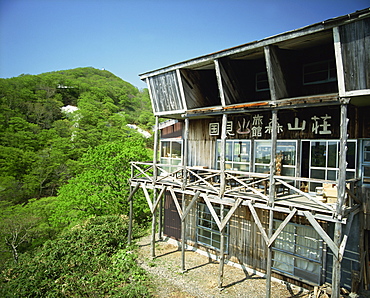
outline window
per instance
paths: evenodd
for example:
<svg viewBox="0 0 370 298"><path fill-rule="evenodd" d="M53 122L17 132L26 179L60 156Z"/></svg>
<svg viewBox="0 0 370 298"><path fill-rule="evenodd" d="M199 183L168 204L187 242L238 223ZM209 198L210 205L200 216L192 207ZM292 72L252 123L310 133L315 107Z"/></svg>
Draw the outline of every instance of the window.
<svg viewBox="0 0 370 298"><path fill-rule="evenodd" d="M337 80L336 74L336 70L335 61L333 60L326 60L328 61L323 61L314 63L306 64L303 67L303 84L306 85L323 83L332 82Z"/></svg>
<svg viewBox="0 0 370 298"><path fill-rule="evenodd" d="M272 268L277 271L286 275L296 276L308 281L320 284L320 280L322 267L322 261L323 241L314 229L310 226L300 225L301 224L288 223L286 226L274 242L273 251L273 263ZM274 220L274 230L276 231L281 223L279 220Z"/></svg>
<svg viewBox="0 0 370 298"><path fill-rule="evenodd" d="M250 172L250 156L251 144L249 140L226 140L225 164L225 168L229 170L234 170ZM216 154L217 162L217 168L220 169L221 142L219 139L217 142Z"/></svg>
<svg viewBox="0 0 370 298"><path fill-rule="evenodd" d="M363 164L362 168L363 174L363 183L366 184L370 184L370 140L366 140L364 141L363 142L363 161L362 159Z"/></svg>
<svg viewBox="0 0 370 298"><path fill-rule="evenodd" d="M197 242L206 246L219 250L220 248L221 233L209 210L207 205L203 203L198 203L197 224ZM225 248L224 248L227 253L228 246L229 224L227 224L224 230ZM221 209L220 205L213 205L214 208L220 220L221 218ZM224 207L224 217L228 212L230 208Z"/></svg>
<svg viewBox="0 0 370 298"><path fill-rule="evenodd" d="M182 152L182 140L178 140L163 139L165 140L161 140L161 157L160 161L162 165L163 164L175 166L181 165L182 159L181 160ZM174 167L168 166L170 167L164 167L164 169L168 172L173 172L178 169L178 167Z"/></svg>
<svg viewBox="0 0 370 298"><path fill-rule="evenodd" d="M338 177L339 167L339 140L322 140L318 141L310 141L310 151L309 178L314 178L318 179L336 181ZM356 160L357 156L356 151L357 144L356 141L347 141L347 163L346 178L350 179L355 177L356 169ZM315 183L311 182L309 186L310 191L314 192L317 186L323 186L319 183ZM305 159L305 156L301 157Z"/></svg>
<svg viewBox="0 0 370 298"><path fill-rule="evenodd" d="M295 176L296 170L296 141L278 141L277 144L276 154L282 156L281 169L280 174L284 176ZM254 156L255 172L260 173L269 173L270 169L271 151L271 140L256 140L255 145Z"/></svg>
<svg viewBox="0 0 370 298"><path fill-rule="evenodd" d="M260 72L256 74L256 91L268 91L269 89L269 84L268 79L267 72Z"/></svg>

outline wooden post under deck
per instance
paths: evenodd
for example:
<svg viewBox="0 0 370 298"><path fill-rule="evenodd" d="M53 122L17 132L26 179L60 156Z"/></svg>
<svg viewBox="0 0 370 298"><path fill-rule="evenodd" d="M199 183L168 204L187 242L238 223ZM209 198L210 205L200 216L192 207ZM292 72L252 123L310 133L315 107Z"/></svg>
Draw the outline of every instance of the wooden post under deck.
<svg viewBox="0 0 370 298"><path fill-rule="evenodd" d="M154 137L153 162L153 180L154 192L153 190L154 195L153 200L153 205L156 200L156 191L155 186L157 178L157 164L158 144L158 130L159 118L160 117L156 116L155 129ZM153 259L155 256L155 242L156 222L156 210L157 209L153 210L152 219L152 228L151 249L151 255Z"/></svg>
<svg viewBox="0 0 370 298"><path fill-rule="evenodd" d="M221 139L221 146L220 167L220 171L221 169L220 176L220 198L222 199L225 191L226 183L225 165L226 143L226 133L227 119L227 115L223 114L222 120ZM224 229L223 227L220 231L220 235L221 239L220 244L219 277L219 288L222 288L224 269L224 233ZM223 205L221 205L221 220L223 217Z"/></svg>
<svg viewBox="0 0 370 298"><path fill-rule="evenodd" d="M274 176L276 168L276 163L275 161L276 157L277 137L277 110L272 110L272 122L271 127L272 125L271 136L271 154L270 163L269 196L269 200L268 205L273 208L275 196L275 181ZM266 297L269 298L271 297L271 284L272 262L272 245L269 245L267 253L267 268L266 287ZM273 232L273 218L274 214L273 209L270 209L269 216L269 223L268 238L271 239Z"/></svg>
<svg viewBox="0 0 370 298"><path fill-rule="evenodd" d="M185 123L183 139L183 155L182 153L183 158L182 162L183 166L183 177L182 190L184 191L186 187L187 179L187 170L186 170L188 158L188 140L189 122L189 118L185 118ZM181 247L182 251L182 264L181 268L184 273L186 271L185 260L186 229L186 216L181 222L181 237L182 243ZM186 208L185 199L185 195L183 191L182 196L182 209L184 215Z"/></svg>
<svg viewBox="0 0 370 298"><path fill-rule="evenodd" d="M341 220L343 215L343 211L342 207L345 200L346 176L346 168L347 164L346 160L347 146L347 127L348 123L347 114L347 104L342 103L340 111L340 141L339 164L338 183L337 187L338 191L337 207L336 212L337 219ZM332 282L332 298L340 298L341 263L342 257L339 252L338 255L333 257ZM342 223L338 220L335 224L334 233L334 244L339 248L341 244L342 236ZM344 101L348 101L345 98Z"/></svg>

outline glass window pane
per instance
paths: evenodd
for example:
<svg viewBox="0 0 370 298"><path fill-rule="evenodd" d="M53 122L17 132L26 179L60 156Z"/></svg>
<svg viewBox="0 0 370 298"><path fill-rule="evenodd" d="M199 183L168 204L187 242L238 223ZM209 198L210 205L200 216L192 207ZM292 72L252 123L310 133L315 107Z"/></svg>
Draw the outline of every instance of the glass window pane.
<svg viewBox="0 0 370 298"><path fill-rule="evenodd" d="M336 168L337 166L337 161L338 153L337 142L329 142L328 145L328 167Z"/></svg>
<svg viewBox="0 0 370 298"><path fill-rule="evenodd" d="M311 169L311 173L310 178L322 179L325 180L325 170L313 169Z"/></svg>
<svg viewBox="0 0 370 298"><path fill-rule="evenodd" d="M347 168L351 169L355 169L356 167L356 142L347 142L347 149L348 147L347 154Z"/></svg>
<svg viewBox="0 0 370 298"><path fill-rule="evenodd" d="M334 170L328 170L327 173L327 180L330 180L335 181L337 179L337 175L338 171Z"/></svg>
<svg viewBox="0 0 370 298"><path fill-rule="evenodd" d="M270 141L256 141L255 156L255 162L258 163L268 164L270 163L271 155L271 145Z"/></svg>
<svg viewBox="0 0 370 298"><path fill-rule="evenodd" d="M226 148L225 157L225 161L232 161L232 143L230 142L226 142Z"/></svg>
<svg viewBox="0 0 370 298"><path fill-rule="evenodd" d="M244 141L240 142L239 143L241 148L240 151L240 161L243 162L249 162L250 160L250 142Z"/></svg>
<svg viewBox="0 0 370 298"><path fill-rule="evenodd" d="M294 142L278 142L277 145L277 154L282 154L283 156L283 165L295 165L296 161L295 162L296 152L296 143Z"/></svg>
<svg viewBox="0 0 370 298"><path fill-rule="evenodd" d="M170 157L170 142L166 141L162 141L162 155L160 156L165 157Z"/></svg>
<svg viewBox="0 0 370 298"><path fill-rule="evenodd" d="M311 145L311 165L314 166L321 167L325 167L326 165L326 142L312 142Z"/></svg>
<svg viewBox="0 0 370 298"><path fill-rule="evenodd" d="M172 142L172 158L181 158L181 143L177 142Z"/></svg>

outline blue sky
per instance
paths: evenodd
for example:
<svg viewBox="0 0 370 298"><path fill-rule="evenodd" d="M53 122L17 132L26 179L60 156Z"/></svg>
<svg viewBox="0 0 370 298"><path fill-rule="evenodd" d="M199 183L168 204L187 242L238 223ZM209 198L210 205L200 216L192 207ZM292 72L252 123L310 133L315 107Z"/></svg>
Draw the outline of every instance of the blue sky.
<svg viewBox="0 0 370 298"><path fill-rule="evenodd" d="M139 88L147 87L139 78L139 74L179 62L298 28L369 7L370 0L204 0L0 0L0 78L14 77L23 74L33 74L89 66L96 68L105 68L124 80Z"/></svg>

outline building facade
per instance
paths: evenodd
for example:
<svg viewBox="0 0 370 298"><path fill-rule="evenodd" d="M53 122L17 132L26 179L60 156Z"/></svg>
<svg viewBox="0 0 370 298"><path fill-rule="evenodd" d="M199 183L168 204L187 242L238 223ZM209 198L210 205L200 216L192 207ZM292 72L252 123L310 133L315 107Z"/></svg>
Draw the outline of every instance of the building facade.
<svg viewBox="0 0 370 298"><path fill-rule="evenodd" d="M261 40L186 61L143 74L141 78L147 82L155 115L157 119L156 133L160 132L160 138L155 140L155 152L159 152L151 163L134 163L131 184L134 192L142 188L153 213L153 236L158 221L160 234L182 241L183 251L187 245L212 252L220 260L219 285L222 286L223 264L227 260L264 273L267 279L267 296L270 296L270 282L273 277L303 286L311 286L332 283L334 297L339 297L339 287L355 290L369 286L370 198L370 9L357 12ZM171 119L160 124L159 117ZM183 270L186 263L183 255Z"/></svg>

